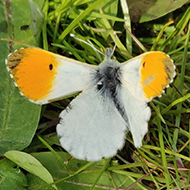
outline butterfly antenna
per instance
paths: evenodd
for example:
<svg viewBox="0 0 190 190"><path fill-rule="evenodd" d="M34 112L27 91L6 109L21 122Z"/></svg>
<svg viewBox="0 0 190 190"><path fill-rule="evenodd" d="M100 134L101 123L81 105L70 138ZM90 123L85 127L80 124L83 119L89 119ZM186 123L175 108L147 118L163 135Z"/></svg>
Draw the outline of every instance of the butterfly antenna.
<svg viewBox="0 0 190 190"><path fill-rule="evenodd" d="M74 34L70 34L70 36L88 45L94 49L96 51L105 56L105 54L101 52L101 51L96 48L91 44L79 38L75 35Z"/></svg>
<svg viewBox="0 0 190 190"><path fill-rule="evenodd" d="M114 38L115 44L110 55L110 57L112 57L115 51L117 45L116 38L116 31L114 31Z"/></svg>

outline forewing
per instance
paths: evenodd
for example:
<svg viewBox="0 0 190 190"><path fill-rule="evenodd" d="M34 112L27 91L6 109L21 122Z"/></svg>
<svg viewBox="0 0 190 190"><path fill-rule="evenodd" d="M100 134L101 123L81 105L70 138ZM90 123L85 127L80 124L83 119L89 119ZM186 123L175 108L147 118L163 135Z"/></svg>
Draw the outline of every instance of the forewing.
<svg viewBox="0 0 190 190"><path fill-rule="evenodd" d="M103 157L107 158L112 156L116 154L118 149L122 148L124 143L126 127L126 123L120 114L112 101L107 97L102 96L95 88L91 88L81 94L71 102L71 103L60 115L60 122L57 126L57 133L60 138L60 142L64 149L66 149L70 154L76 158L90 161L94 161L102 159Z"/></svg>
<svg viewBox="0 0 190 190"><path fill-rule="evenodd" d="M154 52L149 52L142 54L139 56L132 59L127 62L122 64L121 69L122 76L121 79L122 84L126 87L135 98L142 101L149 101L153 98L157 96L160 96L163 92L164 88L168 87L169 83L172 82L175 75L175 65L174 65L172 60L169 56L164 53L158 51L156 52L152 51Z"/></svg>
<svg viewBox="0 0 190 190"><path fill-rule="evenodd" d="M92 84L93 78L94 73L96 69L95 66L91 66L87 64L82 63L50 52L39 49L33 48L28 49L21 49L16 51L9 55L6 61L8 70L10 71L11 75L19 89L22 95L26 96L32 102L40 104L44 104L59 98L65 96L81 91L88 88Z"/></svg>

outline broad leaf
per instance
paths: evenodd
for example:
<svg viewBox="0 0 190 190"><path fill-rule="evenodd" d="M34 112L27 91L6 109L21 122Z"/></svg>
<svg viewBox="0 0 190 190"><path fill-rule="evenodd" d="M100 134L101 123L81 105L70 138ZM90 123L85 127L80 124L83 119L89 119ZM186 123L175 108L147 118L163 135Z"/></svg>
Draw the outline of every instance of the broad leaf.
<svg viewBox="0 0 190 190"><path fill-rule="evenodd" d="M189 1L187 0L174 1L166 0L149 0L143 1L145 0L127 0L128 5L130 12L131 20L134 22L146 22L163 16L170 12L171 12L179 8L183 5Z"/></svg>
<svg viewBox="0 0 190 190"><path fill-rule="evenodd" d="M21 45L17 43L10 43L6 41L0 41L0 106L0 154L3 154L7 151L13 149L21 150L29 145L34 135L38 125L40 113L40 106L34 104L30 102L25 98L20 95L18 88L14 85L13 81L10 77L5 65L5 60L9 53L16 49L21 47ZM30 5L28 1L22 0L16 0L12 1L6 1L0 2L0 38L5 38L14 39L19 41L26 42L32 45L36 44L36 41L32 32L30 28L31 18L31 9Z"/></svg>
<svg viewBox="0 0 190 190"><path fill-rule="evenodd" d="M3 190L26 190L27 185L28 186L26 178L22 171L18 168L15 168L15 164L10 161L7 159L1 159L0 162L0 189Z"/></svg>
<svg viewBox="0 0 190 190"><path fill-rule="evenodd" d="M37 176L43 180L47 183L53 183L53 179L51 175L45 167L35 158L29 154L19 151L9 151L4 154L4 155L13 162L27 171ZM56 189L58 189L55 186L53 187Z"/></svg>

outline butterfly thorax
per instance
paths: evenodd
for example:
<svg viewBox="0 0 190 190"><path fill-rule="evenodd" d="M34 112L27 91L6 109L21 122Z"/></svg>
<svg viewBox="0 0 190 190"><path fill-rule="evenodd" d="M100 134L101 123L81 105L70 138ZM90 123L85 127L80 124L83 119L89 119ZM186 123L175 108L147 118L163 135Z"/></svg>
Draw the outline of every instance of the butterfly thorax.
<svg viewBox="0 0 190 190"><path fill-rule="evenodd" d="M97 86L97 90L100 90L102 94L111 95L111 96L115 96L116 90L120 85L121 84L120 77L121 76L120 71L120 64L114 60L110 59L111 58L106 58L105 61L102 62L97 69L95 77L95 79Z"/></svg>

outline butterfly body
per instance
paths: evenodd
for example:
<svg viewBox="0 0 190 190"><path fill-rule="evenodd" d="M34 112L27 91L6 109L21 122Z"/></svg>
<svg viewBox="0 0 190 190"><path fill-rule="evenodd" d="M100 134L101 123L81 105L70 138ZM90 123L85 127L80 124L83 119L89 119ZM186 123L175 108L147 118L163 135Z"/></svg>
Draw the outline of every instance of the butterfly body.
<svg viewBox="0 0 190 190"><path fill-rule="evenodd" d="M162 94L164 88L167 87L175 75L175 67L172 60L164 52L148 52L141 55L121 64L115 60L111 59L110 49L108 49L105 59L100 65L94 66L80 62L61 56L39 49L32 48L30 49L21 49L14 52L8 56L6 63L13 79L23 95L33 102L39 104L46 104L58 98L66 96L77 92L81 92L60 115L60 122L57 126L57 133L60 139L60 142L64 149L76 158L94 161L110 157L116 154L118 149L122 148L124 144L126 132L130 130L133 137L135 147L141 147L143 138L148 130L148 122L151 115L150 108L146 105L151 99Z"/></svg>

